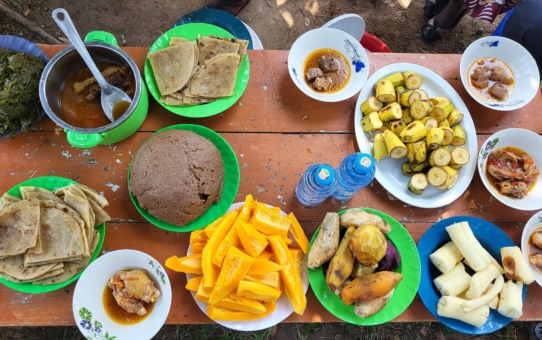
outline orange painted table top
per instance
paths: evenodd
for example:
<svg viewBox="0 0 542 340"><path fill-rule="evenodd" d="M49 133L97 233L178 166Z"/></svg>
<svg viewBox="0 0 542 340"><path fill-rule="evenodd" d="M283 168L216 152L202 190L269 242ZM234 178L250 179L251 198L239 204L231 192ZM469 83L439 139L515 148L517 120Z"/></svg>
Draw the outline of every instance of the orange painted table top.
<svg viewBox="0 0 542 340"><path fill-rule="evenodd" d="M353 118L357 96L339 103L322 103L305 96L292 82L287 69L288 51L252 51L248 52L251 72L248 87L237 103L222 114L202 119L187 119L168 112L152 99L147 118L142 127L130 138L112 146L100 146L86 151L69 146L64 132L46 116L35 127L36 131L20 134L14 139L0 139L0 193L19 183L33 177L52 175L71 178L104 193L111 203L107 211L114 219L108 223L103 250L134 249L148 253L163 263L171 255L183 256L187 250L189 234L167 232L146 222L133 206L128 194L127 171L132 156L143 140L159 129L175 124L192 123L207 126L222 135L234 150L240 165L241 181L236 201L243 201L246 194L252 194L258 201L281 207L284 212L294 212L310 239L327 211L338 211L346 207L330 199L314 209L304 208L294 196L294 188L308 165L324 161L336 166L348 154L357 150ZM519 245L523 226L533 213L514 210L493 199L476 173L467 191L453 203L439 209L421 209L410 206L394 198L376 181L349 202L348 207L365 206L385 212L401 222L417 242L427 229L438 220L457 215L480 217L500 227ZM542 120L538 118L542 108L542 97L539 93L530 104L519 110L510 112L491 111L475 102L464 89L459 74L460 55L380 54L369 54L370 74L386 65L398 62L415 63L433 70L450 83L466 103L477 129L479 146L492 134L504 128L519 127L542 133ZM55 292L33 295L15 292L0 284L0 326L75 325L72 310L72 297L75 283ZM173 300L167 324L213 323L198 308L189 292L185 290L186 275L169 271L173 292ZM307 309L303 316L292 314L286 322L340 322L320 304L309 288ZM521 320L540 320L542 315L542 289L535 283L530 285ZM417 296L411 306L393 321L426 321L434 319ZM124 51L129 53L142 71L148 48L128 47ZM47 46L40 46L51 58L64 46Z"/></svg>

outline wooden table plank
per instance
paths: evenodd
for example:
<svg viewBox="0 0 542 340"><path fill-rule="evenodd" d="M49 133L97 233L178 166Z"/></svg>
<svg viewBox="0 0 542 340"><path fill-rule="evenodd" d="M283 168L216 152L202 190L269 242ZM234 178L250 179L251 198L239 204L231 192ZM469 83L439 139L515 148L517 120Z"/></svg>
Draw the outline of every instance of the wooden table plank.
<svg viewBox="0 0 542 340"><path fill-rule="evenodd" d="M238 159L241 171L241 182L236 200L241 202L248 193L260 201L281 207L282 211L295 213L310 238L327 211L337 211L347 207L366 206L386 212L404 224L416 241L435 222L451 216L464 215L484 218L502 229L518 244L523 226L533 213L514 210L493 199L476 173L468 190L454 203L438 209L415 208L395 199L376 181L345 205L330 199L318 207L310 209L303 207L294 196L294 189L302 174L311 163L324 162L337 166L346 155L357 150L353 119L356 97L340 103L323 103L310 99L295 87L286 70L287 51L249 51L251 74L248 88L237 104L222 114L203 119L188 119L169 113L152 99L148 117L138 132L128 139L113 146L102 146L87 150L73 148L67 143L65 134L46 116L36 127L37 131L18 135L15 140L0 139L0 193L23 181L37 176L53 175L71 178L105 193L112 205L107 209L114 220L108 224L104 252L119 249L137 249L148 253L163 263L168 256L186 254L188 234L166 232L147 223L134 208L129 198L126 175L131 158L143 140L156 130L173 124L192 123L204 125L218 132L230 143ZM463 88L458 73L460 55L380 54L370 54L370 74L388 64L399 62L415 63L431 69L443 76L463 98L474 118L479 146L495 131L510 127L524 127L541 134L542 122L533 116L542 108L542 99L539 95L523 109L507 113L501 113L484 108L471 99ZM15 292L0 286L0 306L5 312L0 320L0 326L43 325L73 325L71 302L74 287L74 283L63 290L46 294L32 295ZM184 275L167 270L173 286L173 301L167 324L212 322L199 309L184 287L186 280ZM324 309L309 288L307 310L303 316L291 315L286 322L308 322L339 321ZM542 306L540 287L533 283L529 291L521 320L539 320ZM423 321L434 320L417 296L412 305L394 321ZM123 48L131 55L142 70L148 48ZM41 46L50 57L61 50L63 46Z"/></svg>

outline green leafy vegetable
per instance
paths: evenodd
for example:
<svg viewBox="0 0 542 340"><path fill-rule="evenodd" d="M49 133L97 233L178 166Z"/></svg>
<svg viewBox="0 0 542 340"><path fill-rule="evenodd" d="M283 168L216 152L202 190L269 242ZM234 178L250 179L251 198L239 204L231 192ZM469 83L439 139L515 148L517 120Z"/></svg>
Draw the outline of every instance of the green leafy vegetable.
<svg viewBox="0 0 542 340"><path fill-rule="evenodd" d="M39 58L27 53L21 53L12 51L4 48L0 48L0 136L7 135L13 138L19 129L26 131L41 113L42 109L39 98L38 90L40 77L44 67L43 63Z"/></svg>

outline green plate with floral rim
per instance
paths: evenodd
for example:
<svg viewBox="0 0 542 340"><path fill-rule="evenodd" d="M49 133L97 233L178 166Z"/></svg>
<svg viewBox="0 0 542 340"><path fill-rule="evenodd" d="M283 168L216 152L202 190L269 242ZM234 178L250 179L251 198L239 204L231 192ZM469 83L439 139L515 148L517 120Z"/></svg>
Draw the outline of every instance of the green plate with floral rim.
<svg viewBox="0 0 542 340"><path fill-rule="evenodd" d="M142 208L130 190L129 191L130 197L134 205L141 215L150 223L158 227L169 231L178 232L189 232L203 228L224 214L232 204L236 197L240 182L240 171L237 158L234 151L225 139L211 129L200 125L190 124L178 124L159 130L155 134L171 129L191 131L211 141L217 148L221 154L224 166L224 181L220 201L211 205L201 216L184 226L180 227L157 218L149 213L146 209ZM130 187L131 169L131 162L128 171L128 188Z"/></svg>
<svg viewBox="0 0 542 340"><path fill-rule="evenodd" d="M382 324L394 319L406 310L415 297L420 283L421 275L421 266L420 257L416 245L414 241L406 229L397 221L390 216L379 211L368 208L359 208L365 211L379 216L385 220L392 228L392 232L384 235L394 244L401 256L401 265L394 271L403 274L403 279L398 283L390 300L380 311L366 318L358 317L354 312L354 304L349 305L345 305L340 298L333 293L328 287L326 283L325 276L322 266L312 270L308 268L308 276L311 287L316 297L328 311L340 319L353 324L369 326ZM318 228L312 238L310 243L309 252L315 240L321 228ZM340 216L347 210L339 211Z"/></svg>
<svg viewBox="0 0 542 340"><path fill-rule="evenodd" d="M222 98L210 103L190 106L173 106L164 104L160 100L160 94L149 59L146 59L144 67L144 77L149 91L157 102L169 111L181 116L192 118L201 118L215 115L224 111L233 105L241 96L247 87L250 73L250 67L246 52L241 61L238 71L233 96ZM166 32L157 39L150 48L149 53L168 48L171 37L181 37L190 40L197 40L199 34L203 36L214 35L224 37L235 38L231 33L219 27L213 25L202 23L191 23L175 27Z"/></svg>
<svg viewBox="0 0 542 340"><path fill-rule="evenodd" d="M77 182L67 178L52 176L44 176L30 179L18 184L6 192L16 197L21 198L19 187L23 186L35 186L47 189L52 191L70 184L77 184ZM77 280L82 274L83 270L73 277L63 282L55 284L42 286L42 285L30 283L16 283L0 277L0 283L14 290L21 292L34 294L51 292L63 288ZM94 228L100 233L100 239L96 249L93 254L91 259L87 265L87 268L98 256L104 243L105 235L105 222Z"/></svg>

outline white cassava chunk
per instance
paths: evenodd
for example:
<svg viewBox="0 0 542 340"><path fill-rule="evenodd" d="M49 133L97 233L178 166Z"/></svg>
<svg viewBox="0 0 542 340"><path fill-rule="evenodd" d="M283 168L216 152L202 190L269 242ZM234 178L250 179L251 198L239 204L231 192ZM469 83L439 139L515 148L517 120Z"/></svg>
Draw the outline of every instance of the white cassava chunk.
<svg viewBox="0 0 542 340"><path fill-rule="evenodd" d="M440 316L447 317L459 320L467 323L476 327L482 327L486 322L490 312L487 305L482 306L470 312L464 312L459 306L463 300L459 298L450 296L444 296L439 299L437 306L437 314Z"/></svg>
<svg viewBox="0 0 542 340"><path fill-rule="evenodd" d="M517 318L521 317L522 313L523 301L522 297L523 289L523 282L519 281L515 283L511 279L504 284L502 289L500 293L500 298L497 311L504 316L511 318Z"/></svg>
<svg viewBox="0 0 542 340"><path fill-rule="evenodd" d="M446 274L455 267L457 263L463 259L463 256L459 250L451 240L443 246L438 249L433 253L429 256L430 260L442 273Z"/></svg>
<svg viewBox="0 0 542 340"><path fill-rule="evenodd" d="M471 300L480 297L487 288L492 281L500 274L498 268L491 264L490 264L484 269L474 274L471 278L469 284L469 288L465 295L466 299Z"/></svg>
<svg viewBox="0 0 542 340"><path fill-rule="evenodd" d="M466 234L462 224L460 223L456 223L446 228L446 229L450 237L459 250L468 262L472 269L476 271L479 271L485 268L489 262L489 257L487 260L479 254L475 247L472 243L472 239Z"/></svg>
<svg viewBox="0 0 542 340"><path fill-rule="evenodd" d="M485 295L472 300L463 300L459 307L465 312L470 312L482 306L486 305L496 296L500 293L504 284L504 279L502 275L499 275L496 279L493 286L488 291Z"/></svg>
<svg viewBox="0 0 542 340"><path fill-rule="evenodd" d="M468 289L471 277L465 270L465 268L462 262L459 262L454 268L447 273L439 276L433 280L435 285L442 295L447 296L456 296Z"/></svg>
<svg viewBox="0 0 542 340"><path fill-rule="evenodd" d="M507 279L512 280L521 281L527 284L532 283L535 279L532 273L529 268L527 263L524 258L519 247L514 246L512 247L505 247L501 248L502 261Z"/></svg>

